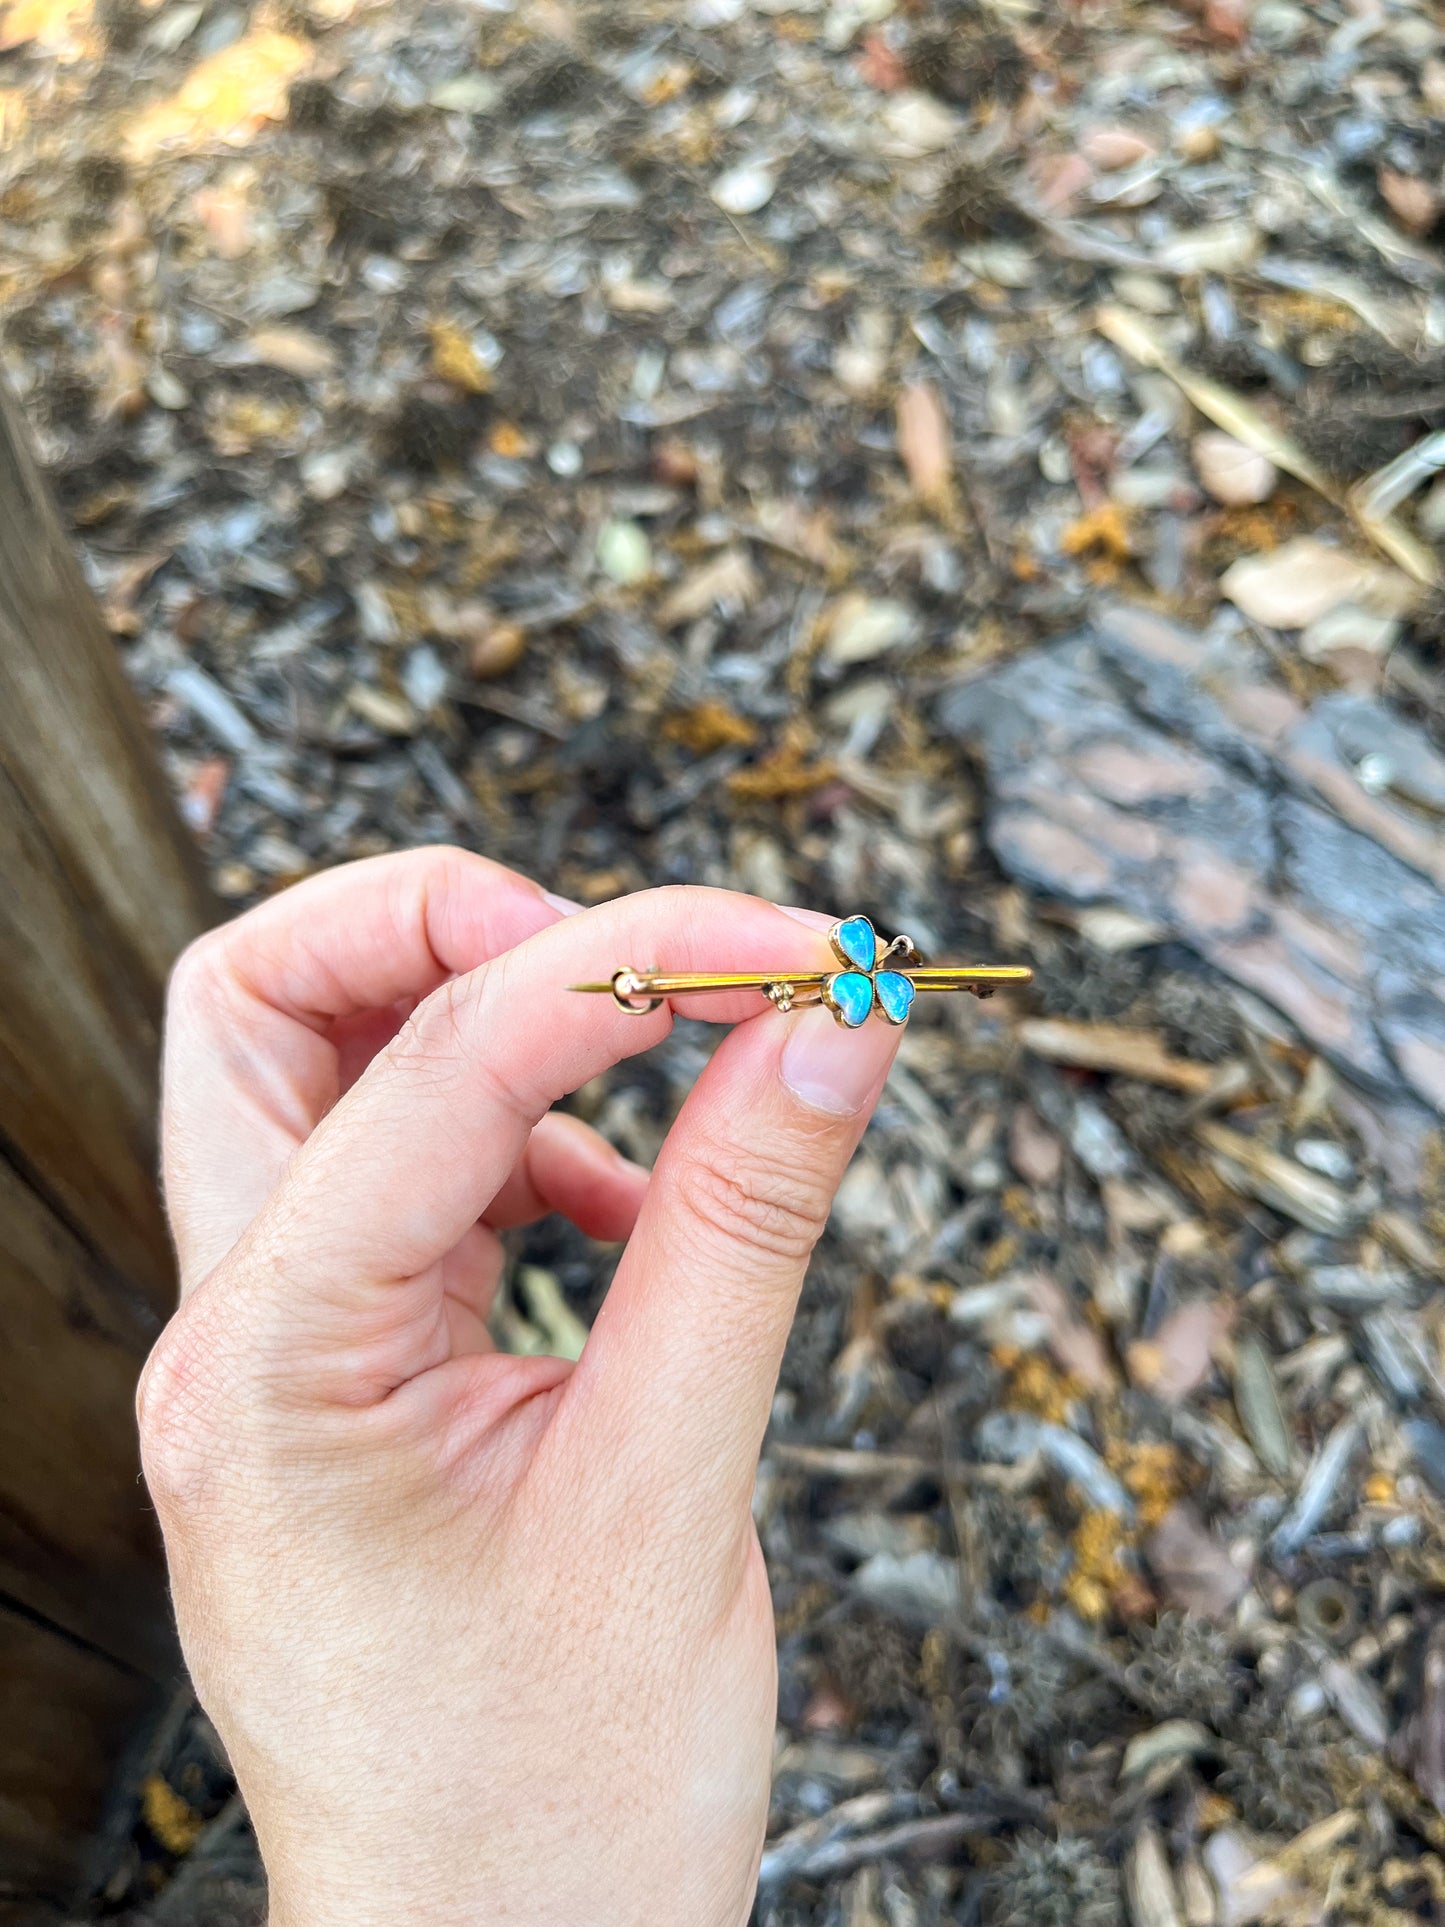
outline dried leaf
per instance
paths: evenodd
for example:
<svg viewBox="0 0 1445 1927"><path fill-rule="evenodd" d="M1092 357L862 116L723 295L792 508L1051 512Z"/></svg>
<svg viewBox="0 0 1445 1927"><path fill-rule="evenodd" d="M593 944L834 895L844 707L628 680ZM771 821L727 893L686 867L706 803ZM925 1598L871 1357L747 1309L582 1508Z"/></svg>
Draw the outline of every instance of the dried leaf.
<svg viewBox="0 0 1445 1927"><path fill-rule="evenodd" d="M1292 1505L1276 1530L1272 1541L1275 1551L1283 1557L1295 1553L1307 1542L1329 1514L1364 1435L1357 1419L1348 1414L1336 1424L1313 1459Z"/></svg>
<svg viewBox="0 0 1445 1927"><path fill-rule="evenodd" d="M1234 1352L1234 1393L1236 1408L1250 1443L1263 1466L1280 1478L1289 1475L1293 1457L1290 1435L1275 1383L1272 1363L1265 1348L1256 1335L1245 1331L1236 1342Z"/></svg>
<svg viewBox="0 0 1445 1927"><path fill-rule="evenodd" d="M1207 1530L1192 1505L1182 1501L1170 1508L1150 1537L1146 1549L1149 1562L1173 1605L1214 1620L1225 1616L1249 1587L1249 1575L1233 1561L1224 1545Z"/></svg>
<svg viewBox="0 0 1445 1927"><path fill-rule="evenodd" d="M1101 1340L1075 1311L1067 1295L1054 1279L1038 1272L1027 1279L1027 1296L1034 1309L1047 1320L1049 1349L1058 1368L1093 1391L1113 1391L1118 1379Z"/></svg>
<svg viewBox="0 0 1445 1927"><path fill-rule="evenodd" d="M722 551L685 577L665 598L656 613L657 624L666 631L696 620L719 605L735 611L744 609L755 599L759 587L757 574L745 548L731 548Z"/></svg>
<svg viewBox="0 0 1445 1927"><path fill-rule="evenodd" d="M1128 1360L1130 1379L1165 1402L1177 1405L1199 1387L1211 1373L1217 1351L1232 1326L1235 1308L1226 1300L1196 1299L1181 1306L1165 1319L1151 1339L1138 1341L1129 1347Z"/></svg>

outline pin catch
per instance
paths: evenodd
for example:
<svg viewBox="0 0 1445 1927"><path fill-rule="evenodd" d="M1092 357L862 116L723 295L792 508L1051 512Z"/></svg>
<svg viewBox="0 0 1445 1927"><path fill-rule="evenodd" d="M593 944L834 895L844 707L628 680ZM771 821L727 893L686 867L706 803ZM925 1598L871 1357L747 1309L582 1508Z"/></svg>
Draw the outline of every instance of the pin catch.
<svg viewBox="0 0 1445 1927"><path fill-rule="evenodd" d="M911 939L900 935L885 945L866 916L852 915L833 924L827 937L841 968L830 972L680 973L622 967L606 981L572 985L573 991L611 995L628 1014L646 1015L674 996L729 990L753 990L763 993L781 1011L822 1002L842 1027L857 1028L874 1012L893 1025L905 1024L918 991L965 991L984 998L1002 985L1029 983L1033 973L1026 966L927 966Z"/></svg>

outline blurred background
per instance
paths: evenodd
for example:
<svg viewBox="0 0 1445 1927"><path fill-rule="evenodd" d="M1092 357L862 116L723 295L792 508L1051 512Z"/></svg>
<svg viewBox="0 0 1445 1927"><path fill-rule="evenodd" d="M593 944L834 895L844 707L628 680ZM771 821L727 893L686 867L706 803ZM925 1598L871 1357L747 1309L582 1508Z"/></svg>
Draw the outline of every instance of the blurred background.
<svg viewBox="0 0 1445 1927"><path fill-rule="evenodd" d="M777 1602L782 1701L760 1927L1239 1927L1256 1920L1386 1923L1445 1918L1445 1312L1437 1285L1445 1217L1445 671L1445 256L1445 34L1428 4L966 0L407 1L11 0L0 6L0 364L219 904L235 911L327 864L443 838L479 849L588 904L648 884L697 880L874 919L940 957L1034 964L1029 997L921 1005L809 1282L783 1372L755 1504ZM260 1872L218 1743L182 1685L158 1725L141 1720L88 1863L93 1916L173 1923L260 1920ZM512 1347L577 1351L613 1258L550 1225L521 1240L497 1322ZM630 1155L650 1159L714 1038L684 1021L664 1049L579 1092L575 1104ZM28 1703L15 1642L1 1674L12 1710Z"/></svg>

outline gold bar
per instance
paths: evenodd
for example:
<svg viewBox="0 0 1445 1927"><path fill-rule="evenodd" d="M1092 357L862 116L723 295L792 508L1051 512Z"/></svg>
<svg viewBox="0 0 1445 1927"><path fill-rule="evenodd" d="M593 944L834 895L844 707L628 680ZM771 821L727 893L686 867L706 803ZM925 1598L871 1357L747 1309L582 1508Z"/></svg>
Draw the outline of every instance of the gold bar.
<svg viewBox="0 0 1445 1927"><path fill-rule="evenodd" d="M988 984L1027 983L1032 981L1033 969L1021 966L924 966L905 968L899 973L911 979L918 990L942 991L957 988L967 988L979 982Z"/></svg>
<svg viewBox="0 0 1445 1927"><path fill-rule="evenodd" d="M774 984L786 984L797 990L818 990L837 971L820 972L722 973L670 973L631 971L633 987L628 994L636 996L667 996L730 990L764 991ZM920 991L942 991L971 988L977 984L994 985L1031 982L1033 970L1020 966L937 966L904 968L897 973L908 977ZM616 985L610 981L573 984L570 990L595 994L615 994Z"/></svg>

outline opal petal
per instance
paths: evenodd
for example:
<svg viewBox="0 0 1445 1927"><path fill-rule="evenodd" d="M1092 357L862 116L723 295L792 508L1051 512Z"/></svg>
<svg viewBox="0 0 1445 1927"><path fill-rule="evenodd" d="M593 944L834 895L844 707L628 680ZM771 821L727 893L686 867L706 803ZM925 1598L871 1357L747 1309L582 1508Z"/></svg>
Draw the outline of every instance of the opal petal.
<svg viewBox="0 0 1445 1927"><path fill-rule="evenodd" d="M871 972L876 959L876 941L874 929L869 918L862 916L854 916L841 921L835 928L834 935L835 948L843 959L863 972Z"/></svg>
<svg viewBox="0 0 1445 1927"><path fill-rule="evenodd" d="M874 978L877 1000L884 1016L891 1023L900 1025L907 1020L916 994L913 982L903 973L892 971L879 971Z"/></svg>
<svg viewBox="0 0 1445 1927"><path fill-rule="evenodd" d="M862 1025L870 1013L873 1002L873 978L861 972L849 971L834 974L827 982L826 989L830 1005L846 1026L852 1029Z"/></svg>

